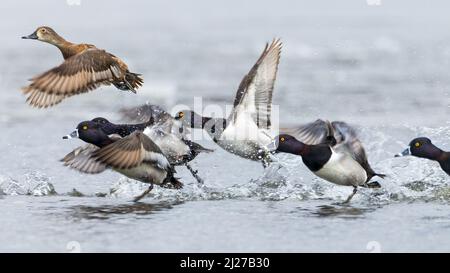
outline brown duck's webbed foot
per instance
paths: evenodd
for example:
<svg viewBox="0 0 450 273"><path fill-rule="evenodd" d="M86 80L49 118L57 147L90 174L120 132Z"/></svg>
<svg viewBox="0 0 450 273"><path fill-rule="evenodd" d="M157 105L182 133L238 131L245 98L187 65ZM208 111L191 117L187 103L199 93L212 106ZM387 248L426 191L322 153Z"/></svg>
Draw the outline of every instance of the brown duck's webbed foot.
<svg viewBox="0 0 450 273"><path fill-rule="evenodd" d="M355 185L352 193L342 204L348 204L356 193L357 193L357 188Z"/></svg>
<svg viewBox="0 0 450 273"><path fill-rule="evenodd" d="M113 83L115 87L122 91L129 91L135 93L136 93L136 90L126 81L122 82Z"/></svg>
<svg viewBox="0 0 450 273"><path fill-rule="evenodd" d="M150 193L153 188L153 184L150 184L149 188L146 190L141 194L133 199L133 202L137 202L141 200L143 198L149 193Z"/></svg>

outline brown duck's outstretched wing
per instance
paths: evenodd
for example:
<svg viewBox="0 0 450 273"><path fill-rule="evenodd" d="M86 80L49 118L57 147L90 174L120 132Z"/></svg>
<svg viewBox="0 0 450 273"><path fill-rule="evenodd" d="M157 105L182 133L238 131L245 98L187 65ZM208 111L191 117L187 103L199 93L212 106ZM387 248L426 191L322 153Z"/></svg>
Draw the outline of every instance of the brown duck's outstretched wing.
<svg viewBox="0 0 450 273"><path fill-rule="evenodd" d="M145 162L151 162L156 164L163 169L169 169L170 165L166 158L162 153L158 146L149 138L141 132L137 131L127 136L94 152L92 157L96 160L113 168L120 169L127 169L136 167Z"/></svg>
<svg viewBox="0 0 450 273"><path fill-rule="evenodd" d="M64 164L64 165L84 173L93 174L100 173L104 171L107 167L106 165L92 158L92 153L100 149L96 146L91 144L86 144L88 145L82 146L77 148L67 155L61 160Z"/></svg>
<svg viewBox="0 0 450 273"><path fill-rule="evenodd" d="M50 70L32 79L30 85L22 89L27 96L27 102L32 106L41 108L52 106L61 102L64 98L93 90L103 84L107 85L114 81L124 78L126 71L123 71L123 66L117 60L117 58L103 50L94 48L90 48L65 60L61 65Z"/></svg>
<svg viewBox="0 0 450 273"><path fill-rule="evenodd" d="M279 39L274 39L271 44L267 44L258 60L251 69L248 74L244 76L238 88L234 103L234 111L232 117L234 119L243 112L250 112L258 127L268 129L271 125L270 119L273 91L276 78L281 51L282 43Z"/></svg>

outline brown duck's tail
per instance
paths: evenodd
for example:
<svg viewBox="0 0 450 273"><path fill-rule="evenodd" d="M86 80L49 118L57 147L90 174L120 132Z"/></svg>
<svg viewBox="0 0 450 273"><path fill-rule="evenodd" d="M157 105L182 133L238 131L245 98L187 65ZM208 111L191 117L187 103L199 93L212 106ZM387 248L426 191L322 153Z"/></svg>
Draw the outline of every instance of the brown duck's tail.
<svg viewBox="0 0 450 273"><path fill-rule="evenodd" d="M115 82L113 83L116 87L117 88L124 91L131 91L136 94L136 89L137 89L142 86L143 82L143 79L140 74L138 74L127 71L125 75L125 79L123 81L119 82Z"/></svg>
<svg viewBox="0 0 450 273"><path fill-rule="evenodd" d="M128 71L125 76L125 79L126 83L131 91L133 91L137 89L142 86L143 82L144 82L143 79L140 74L133 73Z"/></svg>

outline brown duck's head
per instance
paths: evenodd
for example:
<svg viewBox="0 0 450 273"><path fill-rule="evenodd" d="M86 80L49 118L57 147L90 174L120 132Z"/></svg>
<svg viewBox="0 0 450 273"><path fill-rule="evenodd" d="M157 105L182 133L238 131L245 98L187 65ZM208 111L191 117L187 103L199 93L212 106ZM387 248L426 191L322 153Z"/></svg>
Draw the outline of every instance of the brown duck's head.
<svg viewBox="0 0 450 273"><path fill-rule="evenodd" d="M32 39L41 41L56 45L64 41L64 39L55 32L52 28L45 26L41 26L36 29L33 33L27 36L23 36L22 39Z"/></svg>

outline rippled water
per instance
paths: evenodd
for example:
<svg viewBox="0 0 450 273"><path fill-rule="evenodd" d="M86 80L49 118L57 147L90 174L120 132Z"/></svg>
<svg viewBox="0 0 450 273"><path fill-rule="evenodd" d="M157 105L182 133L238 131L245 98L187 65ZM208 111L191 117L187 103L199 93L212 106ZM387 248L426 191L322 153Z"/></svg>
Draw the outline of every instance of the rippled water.
<svg viewBox="0 0 450 273"><path fill-rule="evenodd" d="M432 8L418 1L397 1L374 7L365 3L337 4L332 1L316 4L300 1L282 1L275 7L271 1L246 2L234 1L215 3L204 0L194 4L177 1L172 6L163 2L139 2L131 7L124 3L103 6L103 1L82 1L80 7L45 0L38 3L6 1L0 27L4 40L0 46L0 124L2 128L0 164L0 251L359 251L450 251L450 179L434 162L412 158L392 158L415 136L428 136L442 149L450 150L450 77L450 36L447 32L450 19L445 12L449 5L442 1ZM278 156L279 161L264 172L261 164L243 160L225 152L208 140L200 142L216 152L200 156L192 163L206 183L199 186L184 168L178 167L178 175L186 186L180 191L157 188L139 204L129 201L147 187L143 184L131 181L111 172L93 176L81 174L63 167L58 160L82 142L64 141L60 137L71 131L79 121L99 116L120 120L117 111L120 107L138 105L148 101L170 109L178 104L193 105L193 97L203 97L203 106L230 104L240 80L253 64L265 42L278 35L285 43L273 102L280 106L281 124L293 125L319 118L347 121L358 128L374 169L389 176L381 182L382 189L361 189L348 206L339 205L351 192L350 188L335 186L311 175L298 158L288 155ZM51 110L38 110L27 107L19 90L28 78L60 62L59 52L47 45L18 39L42 24L51 25L68 39L93 43L122 57L134 71L145 74L145 86L138 95L127 94L108 88L70 99ZM27 5L29 12L24 12L23 5ZM121 17L128 20L110 20Z"/></svg>

